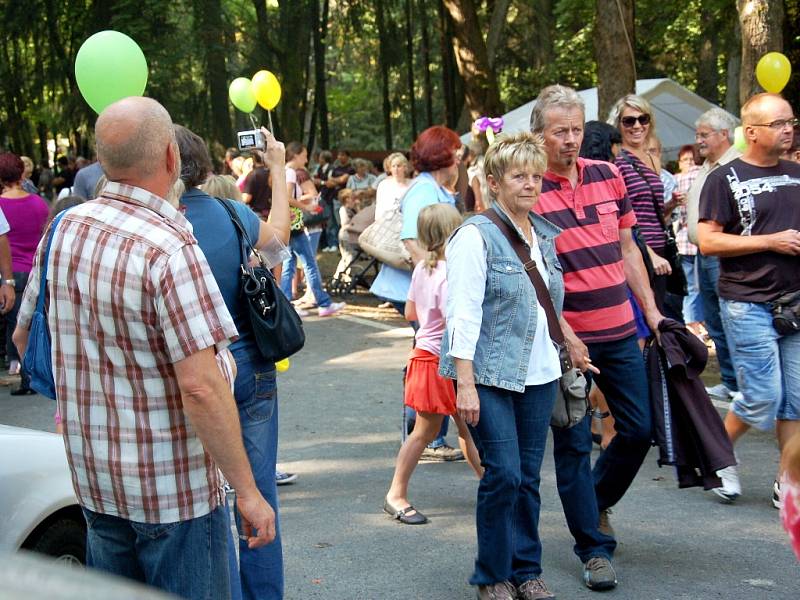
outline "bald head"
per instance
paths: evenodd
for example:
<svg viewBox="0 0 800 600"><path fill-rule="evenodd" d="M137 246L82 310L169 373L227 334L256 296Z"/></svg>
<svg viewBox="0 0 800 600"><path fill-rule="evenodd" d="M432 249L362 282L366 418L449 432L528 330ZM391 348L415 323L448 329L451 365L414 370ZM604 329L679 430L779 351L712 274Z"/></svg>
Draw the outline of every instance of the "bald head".
<svg viewBox="0 0 800 600"><path fill-rule="evenodd" d="M140 185L141 181L154 177L158 178L171 170L167 158L168 148L175 146L175 140L172 121L169 114L163 106L153 99L142 97L129 97L112 104L101 113L96 122L95 131L98 160L110 181L118 181Z"/></svg>
<svg viewBox="0 0 800 600"><path fill-rule="evenodd" d="M787 108L791 111L789 104L779 94L767 93L761 93L753 96L742 106L741 113L743 125L752 125L770 122L776 117L772 116L783 108Z"/></svg>

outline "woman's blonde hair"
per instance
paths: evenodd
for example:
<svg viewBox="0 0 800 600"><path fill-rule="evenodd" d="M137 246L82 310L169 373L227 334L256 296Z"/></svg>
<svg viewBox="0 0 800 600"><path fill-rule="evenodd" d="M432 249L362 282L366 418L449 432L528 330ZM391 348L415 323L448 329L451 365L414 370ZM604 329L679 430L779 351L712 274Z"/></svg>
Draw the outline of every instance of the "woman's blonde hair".
<svg viewBox="0 0 800 600"><path fill-rule="evenodd" d="M413 173L410 163L406 156L400 152L396 152L391 154L385 159L390 169L392 164L396 162L401 163L404 167L406 173L406 177L410 177Z"/></svg>
<svg viewBox="0 0 800 600"><path fill-rule="evenodd" d="M242 200L241 192L236 184L236 179L229 175L212 175L199 187L209 195L215 197L231 199L238 201Z"/></svg>
<svg viewBox="0 0 800 600"><path fill-rule="evenodd" d="M495 142L490 145L484 156L484 170L487 175L492 175L495 180L499 182L507 171L515 166L530 168L542 174L546 169L547 163L547 157L542 137L527 131L511 134L502 134L496 138Z"/></svg>
<svg viewBox="0 0 800 600"><path fill-rule="evenodd" d="M419 214L417 224L417 237L420 243L427 251L425 262L425 267L430 271L436 268L438 261L444 257L444 249L448 239L454 230L461 225L463 220L461 215L455 207L446 203L437 203L423 208Z"/></svg>
<svg viewBox="0 0 800 600"><path fill-rule="evenodd" d="M622 114L626 106L646 114L650 117L650 132L654 133L656 129L656 123L655 114L652 106L648 100L641 96L629 94L619 99L614 105L610 111L607 122L621 130L621 124Z"/></svg>

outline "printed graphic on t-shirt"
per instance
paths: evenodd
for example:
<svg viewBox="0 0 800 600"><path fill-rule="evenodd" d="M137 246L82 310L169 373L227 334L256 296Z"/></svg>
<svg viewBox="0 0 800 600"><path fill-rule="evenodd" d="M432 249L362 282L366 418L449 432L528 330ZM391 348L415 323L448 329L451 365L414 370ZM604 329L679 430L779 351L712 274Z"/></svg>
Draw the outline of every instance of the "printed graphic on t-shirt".
<svg viewBox="0 0 800 600"><path fill-rule="evenodd" d="M764 193L770 193L781 187L788 186L800 186L800 178L791 177L787 175L760 177L752 179L741 181L735 169L731 166L730 173L726 177L738 209L743 229L740 235L747 236L752 235L752 229L756 221L758 214L755 208L755 201L754 196Z"/></svg>

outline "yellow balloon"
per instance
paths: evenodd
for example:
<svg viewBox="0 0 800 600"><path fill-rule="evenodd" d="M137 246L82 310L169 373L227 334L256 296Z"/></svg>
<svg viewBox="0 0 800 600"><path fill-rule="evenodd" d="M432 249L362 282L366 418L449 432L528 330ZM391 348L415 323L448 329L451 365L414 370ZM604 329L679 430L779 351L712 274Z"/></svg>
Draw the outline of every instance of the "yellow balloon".
<svg viewBox="0 0 800 600"><path fill-rule="evenodd" d="M759 83L767 92L778 93L784 88L790 79L791 71L791 65L787 57L781 53L777 52L770 52L761 57L756 67L756 76Z"/></svg>
<svg viewBox="0 0 800 600"><path fill-rule="evenodd" d="M268 110L272 110L278 103L281 97L281 87L279 82L275 75L271 72L266 70L260 70L252 77L252 90L259 105Z"/></svg>
<svg viewBox="0 0 800 600"><path fill-rule="evenodd" d="M282 360L275 363L276 370L279 372L287 372L290 367L290 362L288 358Z"/></svg>

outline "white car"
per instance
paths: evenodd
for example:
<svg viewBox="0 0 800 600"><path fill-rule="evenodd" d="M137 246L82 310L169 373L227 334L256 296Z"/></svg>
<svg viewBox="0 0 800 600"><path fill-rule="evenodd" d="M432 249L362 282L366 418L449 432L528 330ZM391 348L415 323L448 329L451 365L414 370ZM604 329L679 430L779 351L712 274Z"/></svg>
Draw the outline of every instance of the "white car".
<svg viewBox="0 0 800 600"><path fill-rule="evenodd" d="M25 549L56 557L63 563L77 565L85 563L86 543L86 524L74 493L63 440L61 435L0 424L0 521L0 550Z"/></svg>

